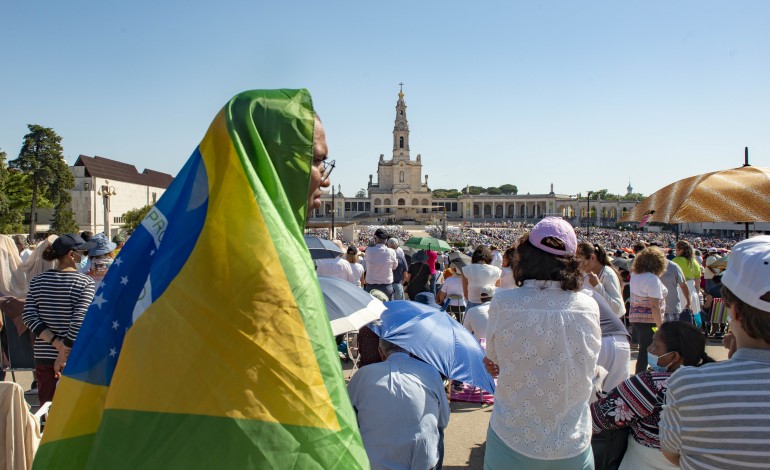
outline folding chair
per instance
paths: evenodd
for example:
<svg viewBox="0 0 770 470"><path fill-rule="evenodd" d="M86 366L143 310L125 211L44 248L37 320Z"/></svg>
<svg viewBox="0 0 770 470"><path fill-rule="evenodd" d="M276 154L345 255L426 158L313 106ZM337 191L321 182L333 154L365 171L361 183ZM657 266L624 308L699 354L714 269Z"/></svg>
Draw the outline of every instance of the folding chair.
<svg viewBox="0 0 770 470"><path fill-rule="evenodd" d="M727 332L728 323L727 322L727 316L728 312L722 298L714 298L711 309L711 314L709 328L709 336L713 336L717 338Z"/></svg>
<svg viewBox="0 0 770 470"><path fill-rule="evenodd" d="M465 307L462 305L456 307L449 305L446 308L447 312L449 312L454 315L458 322L462 324L464 316ZM461 304L464 299L464 295L454 294L450 294L448 297L448 302L455 301L459 301Z"/></svg>
<svg viewBox="0 0 770 470"><path fill-rule="evenodd" d="M19 337L18 331L14 322L4 314L3 316L6 330L9 366L3 370L11 373L13 382L16 382L15 371L34 371L35 367L34 362L34 355L31 329L27 330Z"/></svg>
<svg viewBox="0 0 770 470"><path fill-rule="evenodd" d="M345 340L347 344L347 354L353 364L353 371L357 371L360 358L358 343L358 331L353 331L345 333Z"/></svg>

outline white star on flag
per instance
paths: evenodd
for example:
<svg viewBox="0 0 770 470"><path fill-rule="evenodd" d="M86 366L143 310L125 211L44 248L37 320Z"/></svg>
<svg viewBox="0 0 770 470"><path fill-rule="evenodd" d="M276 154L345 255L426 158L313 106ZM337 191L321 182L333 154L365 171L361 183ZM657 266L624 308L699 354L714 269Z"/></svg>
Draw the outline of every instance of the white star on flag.
<svg viewBox="0 0 770 470"><path fill-rule="evenodd" d="M112 329L114 330L118 330L117 329L119 325L119 323L117 321L113 321L112 325Z"/></svg>
<svg viewBox="0 0 770 470"><path fill-rule="evenodd" d="M119 257L114 260L114 264L115 264L119 266L122 264L123 260Z"/></svg>
<svg viewBox="0 0 770 470"><path fill-rule="evenodd" d="M122 276L120 281L121 285L127 285L127 284L129 281L128 276Z"/></svg>
<svg viewBox="0 0 770 470"><path fill-rule="evenodd" d="M153 256L155 254L155 250L154 249L150 251L150 256Z"/></svg>
<svg viewBox="0 0 770 470"><path fill-rule="evenodd" d="M104 290L107 286L107 285L103 280L100 284L101 289Z"/></svg>
<svg viewBox="0 0 770 470"><path fill-rule="evenodd" d="M117 354L117 352L115 348L110 348L109 356L111 357L115 357Z"/></svg>
<svg viewBox="0 0 770 470"><path fill-rule="evenodd" d="M107 302L106 298L105 300L102 293L99 293L99 294L95 296L93 300L93 304L97 305L100 309L102 305L102 304Z"/></svg>

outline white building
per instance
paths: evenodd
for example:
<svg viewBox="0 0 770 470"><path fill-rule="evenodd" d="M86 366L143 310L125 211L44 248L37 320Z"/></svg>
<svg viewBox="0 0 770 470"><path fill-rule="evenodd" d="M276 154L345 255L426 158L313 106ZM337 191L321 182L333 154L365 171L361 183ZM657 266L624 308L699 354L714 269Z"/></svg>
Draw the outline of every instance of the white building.
<svg viewBox="0 0 770 470"><path fill-rule="evenodd" d="M135 166L98 156L92 157L80 155L74 165L69 167L75 179L75 188L71 191L72 199L71 205L77 225L82 229L96 233L105 232L110 238L119 233L124 222L122 216L127 211L140 208L156 202L174 179L171 175L147 169L140 173Z"/></svg>

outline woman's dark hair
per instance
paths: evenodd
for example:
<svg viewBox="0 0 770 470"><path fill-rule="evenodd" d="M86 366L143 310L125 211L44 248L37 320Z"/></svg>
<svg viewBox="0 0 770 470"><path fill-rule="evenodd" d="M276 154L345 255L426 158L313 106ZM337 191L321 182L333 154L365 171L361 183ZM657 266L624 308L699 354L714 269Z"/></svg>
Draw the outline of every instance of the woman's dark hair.
<svg viewBox="0 0 770 470"><path fill-rule="evenodd" d="M504 258L508 260L509 265L513 265L515 257L516 249L515 245L510 247L504 253Z"/></svg>
<svg viewBox="0 0 770 470"><path fill-rule="evenodd" d="M53 244L51 244L44 250L41 256L45 261L49 261L49 262L58 260L64 256L60 257L55 250L53 246Z"/></svg>
<svg viewBox="0 0 770 470"><path fill-rule="evenodd" d="M553 255L537 248L529 242L529 234L525 234L520 240L517 246L515 260L513 268L513 276L518 286L522 286L525 280L559 281L561 289L569 291L576 291L580 289L583 280L578 259L575 255L563 256ZM561 249L564 249L563 242L553 239L557 243L562 243Z"/></svg>
<svg viewBox="0 0 770 470"><path fill-rule="evenodd" d="M487 264L491 263L492 259L492 255L491 251L487 246L483 245L479 245L474 251L472 257L472 263L476 263L482 261Z"/></svg>
<svg viewBox="0 0 770 470"><path fill-rule="evenodd" d="M749 337L770 343L770 313L756 308L742 301L726 286L722 285L721 292L724 304L729 308L735 306L736 312L740 314L739 320L742 328ZM770 291L759 297L763 300L770 301Z"/></svg>
<svg viewBox="0 0 770 470"><path fill-rule="evenodd" d="M683 360L683 365L690 366L698 366L715 361L705 352L706 340L702 333L692 324L679 321L670 321L662 324L657 330L659 337L666 347L667 352L675 351L679 353Z"/></svg>
<svg viewBox="0 0 770 470"><path fill-rule="evenodd" d="M598 261L602 266L613 267L606 252L602 246L598 244L593 244L586 242L580 242L577 247L577 253L584 258L588 259L592 254L595 254Z"/></svg>

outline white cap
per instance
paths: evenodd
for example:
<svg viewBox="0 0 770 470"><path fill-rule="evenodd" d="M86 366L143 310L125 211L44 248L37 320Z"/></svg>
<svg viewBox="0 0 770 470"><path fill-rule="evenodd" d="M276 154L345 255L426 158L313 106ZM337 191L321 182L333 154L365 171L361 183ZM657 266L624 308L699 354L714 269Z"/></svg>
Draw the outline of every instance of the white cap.
<svg viewBox="0 0 770 470"><path fill-rule="evenodd" d="M480 296L482 296L493 297L496 290L495 286L490 285L486 285L480 288Z"/></svg>
<svg viewBox="0 0 770 470"><path fill-rule="evenodd" d="M713 247L711 247L708 249L708 253L716 253L718 252L717 248Z"/></svg>
<svg viewBox="0 0 770 470"><path fill-rule="evenodd" d="M740 242L735 245L728 259L727 267L722 276L722 283L743 302L757 309L770 313L770 302L760 298L770 291L770 236L763 235L754 237Z"/></svg>

